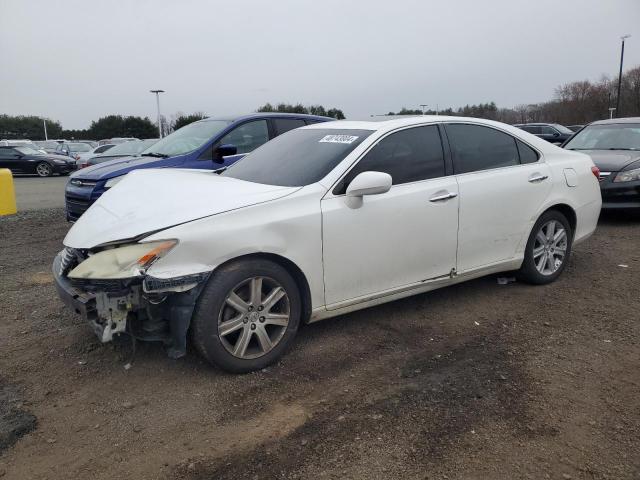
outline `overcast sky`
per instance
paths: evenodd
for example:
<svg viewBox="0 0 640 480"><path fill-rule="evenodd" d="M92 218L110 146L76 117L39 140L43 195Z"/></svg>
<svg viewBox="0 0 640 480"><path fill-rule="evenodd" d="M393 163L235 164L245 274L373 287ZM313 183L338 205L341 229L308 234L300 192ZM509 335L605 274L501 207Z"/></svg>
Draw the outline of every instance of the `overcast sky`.
<svg viewBox="0 0 640 480"><path fill-rule="evenodd" d="M250 112L269 100L340 107L348 118L359 118L421 104L458 107L468 103L495 101L500 107L549 100L559 84L575 80L598 80L602 74L617 75L621 34L632 34L626 45L625 67L640 65L640 0L219 0L0 0L0 113L41 115L61 121L65 128L87 128L92 120L111 113L155 117L157 105L149 89L165 89L160 105L163 113L204 111L211 116Z"/></svg>

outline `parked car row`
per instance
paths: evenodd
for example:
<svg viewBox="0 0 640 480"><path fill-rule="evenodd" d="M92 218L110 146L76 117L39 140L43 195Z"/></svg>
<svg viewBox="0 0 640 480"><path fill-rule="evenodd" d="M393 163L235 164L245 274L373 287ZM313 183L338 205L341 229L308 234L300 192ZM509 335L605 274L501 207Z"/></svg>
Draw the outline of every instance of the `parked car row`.
<svg viewBox="0 0 640 480"><path fill-rule="evenodd" d="M565 149L582 152L588 154L600 170L600 184L604 209L634 209L640 211L640 117L604 120L593 122L582 129L563 145Z"/></svg>
<svg viewBox="0 0 640 480"><path fill-rule="evenodd" d="M85 319L103 343L125 332L139 340L162 341L173 359L185 355L188 336L204 359L229 371L244 372L262 368L277 360L291 345L300 325L493 273L516 270L519 280L542 285L556 280L566 266L572 247L594 233L601 207L597 169L588 155L558 147L518 128L492 121L469 118L426 116L376 122L333 122L321 117L254 114L246 117L208 119L187 125L144 151L141 158L129 157L83 169L72 176L67 189L67 210L74 223L52 267L61 300ZM72 199L81 198L84 203L76 210Z"/></svg>

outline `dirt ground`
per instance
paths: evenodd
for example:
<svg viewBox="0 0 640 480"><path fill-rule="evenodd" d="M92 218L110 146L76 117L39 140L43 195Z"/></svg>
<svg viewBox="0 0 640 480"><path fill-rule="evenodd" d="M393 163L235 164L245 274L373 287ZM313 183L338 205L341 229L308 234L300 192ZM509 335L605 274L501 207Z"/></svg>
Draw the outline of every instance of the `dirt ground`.
<svg viewBox="0 0 640 480"><path fill-rule="evenodd" d="M60 210L28 212L0 220L0 477L8 479L325 479L639 479L640 467L640 217L608 216L601 220L597 234L574 251L569 267L557 283L539 288L519 283L499 285L493 276L307 326L301 330L295 347L280 363L261 372L238 376L225 374L205 364L193 353L178 361L169 360L157 344L140 345L129 369L130 345L100 345L82 321L66 309L56 296L48 268L68 227Z"/></svg>

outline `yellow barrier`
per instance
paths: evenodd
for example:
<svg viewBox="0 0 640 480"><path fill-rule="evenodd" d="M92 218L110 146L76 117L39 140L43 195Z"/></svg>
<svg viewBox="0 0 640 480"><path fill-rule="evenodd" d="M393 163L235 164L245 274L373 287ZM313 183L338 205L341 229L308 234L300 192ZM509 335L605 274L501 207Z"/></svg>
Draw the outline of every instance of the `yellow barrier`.
<svg viewBox="0 0 640 480"><path fill-rule="evenodd" d="M14 214L17 212L14 187L12 174L9 169L0 169L0 216Z"/></svg>

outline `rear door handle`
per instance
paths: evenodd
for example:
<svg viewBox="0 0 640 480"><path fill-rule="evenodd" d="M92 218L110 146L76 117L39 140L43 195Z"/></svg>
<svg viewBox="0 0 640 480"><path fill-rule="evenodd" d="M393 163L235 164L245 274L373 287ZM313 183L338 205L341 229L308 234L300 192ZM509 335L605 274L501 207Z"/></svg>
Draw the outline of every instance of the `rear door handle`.
<svg viewBox="0 0 640 480"><path fill-rule="evenodd" d="M543 181L547 179L549 175L534 174L527 180L531 183L534 183Z"/></svg>
<svg viewBox="0 0 640 480"><path fill-rule="evenodd" d="M446 200L457 197L458 195L457 193L445 191L443 192L438 192L431 197L430 197L429 201L432 202L446 201Z"/></svg>

